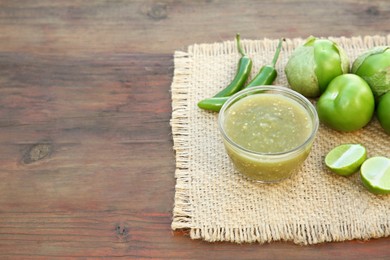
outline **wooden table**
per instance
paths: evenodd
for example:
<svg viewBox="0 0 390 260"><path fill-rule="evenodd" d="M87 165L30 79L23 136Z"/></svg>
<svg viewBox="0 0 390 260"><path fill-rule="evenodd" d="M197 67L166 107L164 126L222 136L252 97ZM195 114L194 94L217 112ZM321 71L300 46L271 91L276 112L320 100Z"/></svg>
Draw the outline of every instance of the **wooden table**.
<svg viewBox="0 0 390 260"><path fill-rule="evenodd" d="M242 38L255 39L287 37L330 36L386 35L390 33L390 2L386 0L300 1L258 1L254 0L236 1L133 0L93 1L67 0L20 1L2 0L0 4L0 245L0 259L99 258L235 259L244 258L269 259L369 259L390 259L390 238L301 246L285 242L280 242L262 245L254 244L209 243L191 240L184 232L172 232L170 227L173 207L175 159L170 125L171 111L170 87L173 73L173 51L186 50L186 46L196 43L230 40L240 31Z"/></svg>

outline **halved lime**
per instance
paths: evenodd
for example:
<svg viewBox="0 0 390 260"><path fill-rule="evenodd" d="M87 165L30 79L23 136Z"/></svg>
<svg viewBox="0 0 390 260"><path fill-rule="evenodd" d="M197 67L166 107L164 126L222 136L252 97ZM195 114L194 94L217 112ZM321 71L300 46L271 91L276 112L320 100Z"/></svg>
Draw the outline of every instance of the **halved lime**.
<svg viewBox="0 0 390 260"><path fill-rule="evenodd" d="M365 187L371 192L377 194L390 194L390 159L385 157L377 156L379 157L373 157L368 159L362 164L361 169L361 179Z"/></svg>
<svg viewBox="0 0 390 260"><path fill-rule="evenodd" d="M345 144L337 146L333 149L326 155L325 159L325 163L328 168L335 173L340 175L347 176L352 174L358 171L360 167L365 160L367 155L365 147L359 144Z"/></svg>

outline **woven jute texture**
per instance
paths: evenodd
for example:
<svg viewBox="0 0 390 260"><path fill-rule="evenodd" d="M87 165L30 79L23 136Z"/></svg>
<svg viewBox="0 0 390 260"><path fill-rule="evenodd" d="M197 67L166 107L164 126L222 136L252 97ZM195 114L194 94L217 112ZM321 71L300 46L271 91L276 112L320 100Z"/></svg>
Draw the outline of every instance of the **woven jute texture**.
<svg viewBox="0 0 390 260"><path fill-rule="evenodd" d="M172 97L172 117L171 122L176 160L176 182L172 229L188 229L191 238L209 241L229 241L238 243L255 242L262 243L281 240L302 244L313 244L321 242L376 238L390 236L390 195L372 195L362 185L358 173L348 177L339 176L328 171L324 164L324 156L335 146L345 143L359 143L367 147L368 157L380 155L390 157L390 137L386 135L375 118L364 129L351 133L342 133L332 130L321 124L310 154L303 166L288 179L278 184L260 184L247 179L236 172L225 151L217 125L217 113L209 112L199 109L196 104L203 98L210 97L229 83L235 75L239 56L234 40L211 44L197 44L189 46L187 51L176 51L174 55L174 75L171 87ZM246 52L253 60L252 77L259 71L260 67L271 62L278 43L278 39L248 40L243 39L242 43ZM347 38L329 38L345 49L351 61L364 51L375 46L390 44L390 35ZM274 84L288 86L284 70L287 61L293 50L304 42L303 38L286 39L277 64L278 76Z"/></svg>

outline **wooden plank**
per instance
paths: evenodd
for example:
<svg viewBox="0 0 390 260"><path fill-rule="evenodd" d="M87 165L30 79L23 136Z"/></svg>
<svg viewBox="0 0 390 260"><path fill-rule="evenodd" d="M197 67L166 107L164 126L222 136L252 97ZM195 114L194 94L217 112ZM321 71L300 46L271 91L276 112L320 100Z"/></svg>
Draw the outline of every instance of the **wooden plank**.
<svg viewBox="0 0 390 260"><path fill-rule="evenodd" d="M170 218L170 213L136 212L129 210L108 210L106 211L90 211L46 213L33 212L29 213L8 213L2 214L2 232L0 236L0 254L2 258L10 256L27 258L28 257L90 257L123 258L184 259L240 259L245 258L268 259L313 259L313 257L320 259L385 259L388 255L388 239L383 239L372 242L352 242L323 244L311 246L301 246L280 242L262 245L219 243L208 243L200 241L193 241L180 235L173 235L169 228Z"/></svg>
<svg viewBox="0 0 390 260"><path fill-rule="evenodd" d="M89 203L88 199L95 200L115 199L118 204L124 195L114 190L122 191L140 188L139 184L144 182L145 188L149 185L148 179L142 176L154 171L165 169L164 173L148 177L156 180L169 177L169 185L160 188L173 190L173 157L169 123L170 113L170 95L166 89L170 82L170 73L167 67L159 66L159 62L171 63L171 57L166 55L147 58L138 55L94 58L61 58L48 56L18 57L15 61L13 54L4 56L1 60L0 67L4 72L2 78L3 86L0 90L1 116L0 123L1 127L0 143L5 149L1 149L1 170L6 174L7 182L1 182L0 199L3 203L3 210L7 210L6 205L12 197L11 209L14 205L23 205L24 210L41 210L40 204L43 197L48 204L42 204L43 211L49 209L55 211L56 206L72 207L59 199L63 197L82 208L95 207L98 202ZM147 86L140 78L146 67L150 73ZM27 64L26 60L34 60L33 65ZM135 192L135 196L139 196L143 193ZM171 153L161 153L162 149ZM159 160L150 160L155 156ZM62 77L62 72L68 75ZM155 201L155 206L161 205ZM116 207L109 203L109 207Z"/></svg>
<svg viewBox="0 0 390 260"><path fill-rule="evenodd" d="M321 36L345 36L368 35L389 33L388 23L390 12L389 2L385 1L356 1L352 0L334 1L285 0L281 1L268 0L264 1L251 0L243 1L230 0L226 1L175 1L171 0L159 1L150 0L116 1L57 1L43 0L41 1L27 1L22 4L18 1L0 1L0 11L1 30L0 37L0 49L4 51L24 50L30 52L41 52L76 53L88 51L99 52L140 52L169 53L176 49L184 49L188 44L227 40L231 40L236 32L240 32L244 38L257 39L267 38Z"/></svg>

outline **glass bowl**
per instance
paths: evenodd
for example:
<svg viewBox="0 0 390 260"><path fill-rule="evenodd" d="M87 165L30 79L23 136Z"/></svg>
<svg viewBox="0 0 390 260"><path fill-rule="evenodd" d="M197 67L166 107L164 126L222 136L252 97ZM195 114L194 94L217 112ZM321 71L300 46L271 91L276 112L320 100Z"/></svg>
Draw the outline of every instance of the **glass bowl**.
<svg viewBox="0 0 390 260"><path fill-rule="evenodd" d="M267 183L278 182L290 177L302 164L309 154L319 126L319 119L315 108L311 102L302 95L286 87L273 85L252 87L241 91L230 97L220 110L218 120L219 128L227 154L238 172L255 181Z"/></svg>

